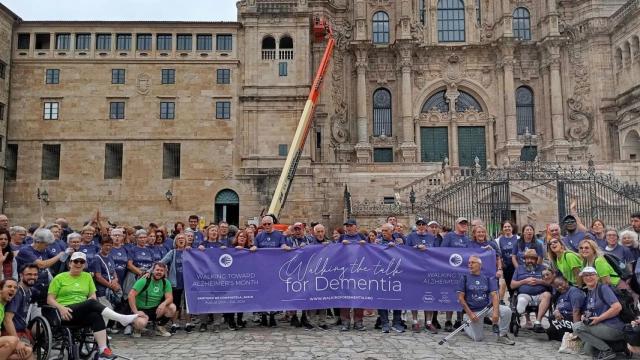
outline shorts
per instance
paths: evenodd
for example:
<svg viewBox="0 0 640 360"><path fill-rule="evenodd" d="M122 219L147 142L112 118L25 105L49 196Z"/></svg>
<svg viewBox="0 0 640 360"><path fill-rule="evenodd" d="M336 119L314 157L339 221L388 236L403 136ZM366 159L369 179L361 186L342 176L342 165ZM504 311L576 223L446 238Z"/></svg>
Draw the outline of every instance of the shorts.
<svg viewBox="0 0 640 360"><path fill-rule="evenodd" d="M534 295L524 294L520 293L522 294L518 294L518 298L522 297L526 299L528 303L528 306L538 306L540 303L542 298L542 294Z"/></svg>
<svg viewBox="0 0 640 360"><path fill-rule="evenodd" d="M153 307L155 308L145 309L138 309L141 311L146 314L149 318L149 321L154 322L157 320L157 316L156 312L158 307Z"/></svg>

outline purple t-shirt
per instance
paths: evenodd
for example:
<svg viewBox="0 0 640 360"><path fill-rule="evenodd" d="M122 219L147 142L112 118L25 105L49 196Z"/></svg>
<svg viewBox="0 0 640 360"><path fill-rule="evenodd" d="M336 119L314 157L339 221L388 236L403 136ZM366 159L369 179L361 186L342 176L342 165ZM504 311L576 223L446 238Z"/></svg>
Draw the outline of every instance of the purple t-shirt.
<svg viewBox="0 0 640 360"><path fill-rule="evenodd" d="M153 257L153 252L147 247L142 248L137 246L132 248L129 252L129 259L132 260L134 266L146 271L150 270L154 262Z"/></svg>
<svg viewBox="0 0 640 360"><path fill-rule="evenodd" d="M542 271L544 270L544 266L540 265L535 265L530 272L525 265L520 265L516 270L513 277L513 280L520 281L530 277L538 279L542 279ZM519 287L519 292L524 294L533 295L538 295L548 290L547 286L541 285L532 285L524 284Z"/></svg>
<svg viewBox="0 0 640 360"><path fill-rule="evenodd" d="M535 239L528 243L521 239L515 244L513 248L512 255L515 255L517 257L518 265L522 266L525 263L524 258L525 251L529 249L534 249L539 257L543 258L544 254L542 245L535 240Z"/></svg>
<svg viewBox="0 0 640 360"><path fill-rule="evenodd" d="M19 251L16 257L17 267L19 272L27 264L33 263L37 260L47 260L48 258L46 251L38 251L31 246L23 246ZM43 284L49 284L49 276L48 269L39 269L38 278L37 282Z"/></svg>
<svg viewBox="0 0 640 360"><path fill-rule="evenodd" d="M346 240L352 243L356 243L362 240L366 240L365 237L363 237L365 236L358 232L352 235L346 233L341 235L339 239L339 242Z"/></svg>
<svg viewBox="0 0 640 360"><path fill-rule="evenodd" d="M493 277L490 278L481 274L479 275L467 274L462 277L458 286L457 292L461 292L465 294L465 299L470 309L475 312L481 310L491 303L490 293L498 290L497 280Z"/></svg>
<svg viewBox="0 0 640 360"><path fill-rule="evenodd" d="M418 232L412 232L407 238L404 244L408 246L415 247L421 245L425 245L427 248L436 247L437 240L435 236L429 233L421 234L416 233Z"/></svg>
<svg viewBox="0 0 640 360"><path fill-rule="evenodd" d="M274 230L270 233L264 232L259 233L255 238L255 243L258 248L280 248L284 244L286 244L286 240L282 233Z"/></svg>
<svg viewBox="0 0 640 360"><path fill-rule="evenodd" d="M557 298L556 307L565 320L573 321L573 309L581 309L585 301L585 295L583 291L571 285L568 290Z"/></svg>
<svg viewBox="0 0 640 360"><path fill-rule="evenodd" d="M122 286L127 270L127 265L129 258L127 250L123 247L117 248L113 247L110 253L110 256L114 263L117 276L120 283Z"/></svg>
<svg viewBox="0 0 640 360"><path fill-rule="evenodd" d="M468 248L471 241L469 237L466 236L466 234L458 234L453 231L447 233L444 237L442 242L441 247L464 248Z"/></svg>
<svg viewBox="0 0 640 360"><path fill-rule="evenodd" d="M584 314L588 317L594 317L599 316L605 312L614 304L619 302L612 289L607 285L599 284L593 289L588 291L583 307ZM624 322L618 316L602 321L602 323L610 327L620 330L624 329Z"/></svg>
<svg viewBox="0 0 640 360"><path fill-rule="evenodd" d="M518 239L517 235L513 234L512 237L508 237L502 236L498 239L498 243L504 267L513 267L511 256L513 253L513 248L516 246Z"/></svg>

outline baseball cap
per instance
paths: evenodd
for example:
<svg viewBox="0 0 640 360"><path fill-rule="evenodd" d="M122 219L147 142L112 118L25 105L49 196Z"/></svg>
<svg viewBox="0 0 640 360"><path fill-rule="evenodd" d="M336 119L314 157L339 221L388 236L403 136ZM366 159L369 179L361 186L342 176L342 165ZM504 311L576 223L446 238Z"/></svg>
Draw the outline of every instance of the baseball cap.
<svg viewBox="0 0 640 360"><path fill-rule="evenodd" d="M357 225L357 223L355 219L348 219L348 221L347 219L343 225Z"/></svg>
<svg viewBox="0 0 640 360"><path fill-rule="evenodd" d="M456 219L455 223L456 225L463 222L467 222L468 224L468 219L464 217L460 217Z"/></svg>
<svg viewBox="0 0 640 360"><path fill-rule="evenodd" d="M569 214L564 217L562 221L565 222L570 219L576 221L576 220L575 216Z"/></svg>
<svg viewBox="0 0 640 360"><path fill-rule="evenodd" d="M427 222L423 217L418 217L415 224L417 225L424 224L425 224L426 226Z"/></svg>
<svg viewBox="0 0 640 360"><path fill-rule="evenodd" d="M582 276L586 274L597 274L597 272L595 268L588 266L586 267L580 271L579 276Z"/></svg>
<svg viewBox="0 0 640 360"><path fill-rule="evenodd" d="M81 252L77 251L79 252L74 252L71 256L70 260L72 261L77 259L81 259L85 261L86 261L86 257L85 253Z"/></svg>
<svg viewBox="0 0 640 360"><path fill-rule="evenodd" d="M429 221L427 225L429 226L434 225L434 224L438 226L440 225L437 221L433 220L431 221Z"/></svg>

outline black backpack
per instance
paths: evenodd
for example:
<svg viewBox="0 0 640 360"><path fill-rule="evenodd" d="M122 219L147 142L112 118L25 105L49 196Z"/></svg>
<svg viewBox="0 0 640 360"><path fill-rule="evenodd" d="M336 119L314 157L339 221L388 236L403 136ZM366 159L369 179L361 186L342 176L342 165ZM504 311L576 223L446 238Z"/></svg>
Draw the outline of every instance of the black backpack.
<svg viewBox="0 0 640 360"><path fill-rule="evenodd" d="M610 253L606 253L602 255L608 263L613 269L619 277L619 278L623 280L627 280L632 277L633 273L626 268L626 263L616 256Z"/></svg>
<svg viewBox="0 0 640 360"><path fill-rule="evenodd" d="M622 307L622 309L618 315L619 318L625 323L629 323L637 318L640 314L635 304L634 300L632 296L628 291L619 289L614 287L610 287L613 292L620 303ZM603 300L602 285L598 285L597 291L597 295Z"/></svg>

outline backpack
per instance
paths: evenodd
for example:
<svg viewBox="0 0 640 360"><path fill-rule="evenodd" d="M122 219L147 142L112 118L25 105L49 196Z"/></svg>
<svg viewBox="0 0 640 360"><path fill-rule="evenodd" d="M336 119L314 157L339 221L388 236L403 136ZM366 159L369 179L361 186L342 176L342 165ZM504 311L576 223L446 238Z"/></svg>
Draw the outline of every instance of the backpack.
<svg viewBox="0 0 640 360"><path fill-rule="evenodd" d="M146 291L149 287L152 280L152 276L149 276L146 280L145 284L141 290L138 294L139 295L143 293L145 293L145 303L148 303L148 294ZM164 278L162 278L162 285L163 293L166 286L166 282L168 281Z"/></svg>
<svg viewBox="0 0 640 360"><path fill-rule="evenodd" d="M629 323L637 318L640 314L640 312L635 305L634 299L628 291L610 287L611 288L622 307L622 309L618 315L619 318L625 323ZM598 285L597 291L597 295L603 300L602 285Z"/></svg>
<svg viewBox="0 0 640 360"><path fill-rule="evenodd" d="M616 274L620 277L621 280L627 280L632 277L633 273L628 270L624 261L614 255L606 252L603 256L607 262L612 268Z"/></svg>

